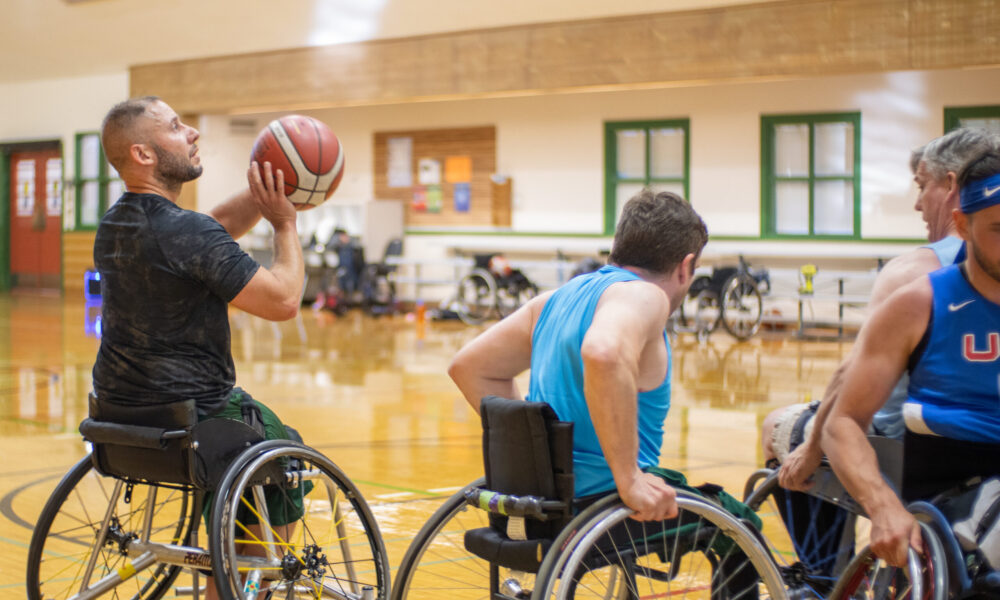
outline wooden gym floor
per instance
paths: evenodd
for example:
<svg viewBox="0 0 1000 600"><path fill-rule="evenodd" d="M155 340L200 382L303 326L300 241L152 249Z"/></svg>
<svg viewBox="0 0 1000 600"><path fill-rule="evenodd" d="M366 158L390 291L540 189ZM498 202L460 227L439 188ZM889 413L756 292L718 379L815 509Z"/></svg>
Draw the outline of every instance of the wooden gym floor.
<svg viewBox="0 0 1000 600"><path fill-rule="evenodd" d="M301 432L306 442L327 454L356 482L375 512L395 570L414 534L442 499L481 473L478 420L444 372L451 356L480 330L457 322L427 322L423 327L401 316L373 318L354 310L341 318L304 307L300 318L276 325L236 311L231 316L233 349L239 384ZM99 342L93 330L100 307L86 305L82 299L26 293L0 295L0 598L23 598L25 559L33 523L57 480L86 452L76 427L85 416L91 369ZM765 332L740 345L722 331L703 344L684 334L674 342L673 405L667 420L661 464L685 472L691 482L716 481L738 496L748 475L762 464L758 440L759 424L772 408L821 397L829 377L850 348L850 342L799 341L789 333Z"/></svg>

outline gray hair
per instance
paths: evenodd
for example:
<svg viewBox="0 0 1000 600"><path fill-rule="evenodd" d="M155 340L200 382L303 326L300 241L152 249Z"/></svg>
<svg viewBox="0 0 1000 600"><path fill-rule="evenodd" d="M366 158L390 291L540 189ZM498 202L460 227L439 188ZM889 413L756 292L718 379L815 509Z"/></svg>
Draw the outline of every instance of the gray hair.
<svg viewBox="0 0 1000 600"><path fill-rule="evenodd" d="M920 146L920 147L913 149L910 154L909 162L909 166L912 174L916 174L919 164L922 160L924 155L925 147L927 146Z"/></svg>
<svg viewBox="0 0 1000 600"><path fill-rule="evenodd" d="M939 181L946 178L949 172L959 174L969 160L997 147L1000 140L997 135L983 129L971 128L959 128L931 141L923 147L922 160L929 175L935 180Z"/></svg>

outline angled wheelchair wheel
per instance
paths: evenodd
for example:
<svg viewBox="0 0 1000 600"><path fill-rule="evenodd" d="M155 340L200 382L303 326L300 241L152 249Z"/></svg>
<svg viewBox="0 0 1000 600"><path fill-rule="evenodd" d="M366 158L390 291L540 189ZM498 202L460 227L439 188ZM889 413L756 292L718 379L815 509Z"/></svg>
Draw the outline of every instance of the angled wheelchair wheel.
<svg viewBox="0 0 1000 600"><path fill-rule="evenodd" d="M947 564L940 540L925 523L921 523L925 551L921 554L911 549L908 568L896 568L875 557L867 546L853 559L839 579L829 598L834 599L898 599L907 598L913 600L945 600L948 596Z"/></svg>
<svg viewBox="0 0 1000 600"><path fill-rule="evenodd" d="M762 297L753 278L747 275L736 274L725 281L720 294L719 306L721 322L727 331L737 339L743 341L749 339L758 331L762 318Z"/></svg>
<svg viewBox="0 0 1000 600"><path fill-rule="evenodd" d="M552 545L562 551L548 553L540 569L533 599L602 598L666 598L675 596L734 600L767 597L784 599L786 595L781 577L757 533L717 505L696 496L678 490L678 518L662 522L639 522L630 519L631 512L614 494L579 513Z"/></svg>
<svg viewBox="0 0 1000 600"><path fill-rule="evenodd" d="M467 505L463 489L452 496L438 509L419 531L405 554L397 572L392 589L392 600L418 600L443 598L463 600L491 598L491 587L503 597L526 598L533 588L535 577L531 574L498 567L492 575L490 564L465 549L464 532L488 526L487 512ZM470 484L465 488L482 486L486 481L481 479Z"/></svg>
<svg viewBox="0 0 1000 600"><path fill-rule="evenodd" d="M103 578L116 573L128 573L135 557L126 556L125 547L130 539L140 538L167 544L187 544L196 522L194 491L141 485L134 485L129 496L127 485L119 480L102 476L92 468L91 458L87 456L77 463L60 482L46 503L35 527L27 557L27 597L31 600L63 600L87 591L93 594L94 585ZM153 600L164 596L181 569L160 563L150 565L117 584L109 595L115 599ZM151 508L152 518L148 536L144 535L146 510Z"/></svg>
<svg viewBox="0 0 1000 600"><path fill-rule="evenodd" d="M502 286L497 289L497 308L501 318L508 316L533 298L538 295L538 288L533 284L529 284L521 286L512 284L508 286Z"/></svg>
<svg viewBox="0 0 1000 600"><path fill-rule="evenodd" d="M336 598L342 600L384 600L388 597L389 569L384 545L372 512L355 486L337 466L320 453L304 445L284 440L273 440L250 447L236 459L223 477L212 511L210 530L212 568L220 596L227 600L250 598Z"/></svg>
<svg viewBox="0 0 1000 600"><path fill-rule="evenodd" d="M467 324L477 324L481 323L492 315L497 305L497 286L495 278L485 269L476 268L466 275L459 281L456 299L458 304L458 315Z"/></svg>
<svg viewBox="0 0 1000 600"><path fill-rule="evenodd" d="M838 575L843 572L856 553L856 532L857 514L805 493L785 490L778 485L778 471L770 469L761 469L750 476L744 490L744 502L761 517L763 536L789 590L790 595L820 598L827 596L835 585Z"/></svg>

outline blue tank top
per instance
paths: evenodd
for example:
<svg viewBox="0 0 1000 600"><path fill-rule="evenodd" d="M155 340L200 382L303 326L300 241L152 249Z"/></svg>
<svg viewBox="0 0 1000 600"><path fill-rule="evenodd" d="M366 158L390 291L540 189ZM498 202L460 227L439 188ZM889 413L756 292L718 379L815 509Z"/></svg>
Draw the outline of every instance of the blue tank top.
<svg viewBox="0 0 1000 600"><path fill-rule="evenodd" d="M574 278L553 293L544 306L532 334L532 353L528 400L549 403L560 419L574 422L573 454L575 477L575 493L577 497L615 489L614 479L603 454L587 406L583 389L583 365L581 350L583 339L591 323L600 297L609 286L615 283L639 280L638 276L620 267L606 266L598 271ZM663 382L655 389L639 393L637 406L639 451L638 462L641 468L658 465L663 435L663 426L670 404L671 353L665 331L664 340L667 352L667 372Z"/></svg>
<svg viewBox="0 0 1000 600"><path fill-rule="evenodd" d="M872 425L874 433L896 439L902 439L906 428L902 415L903 406L908 397L909 378L905 373L890 394L888 399L881 409L873 416ZM947 236L935 242L920 247L930 249L934 252L942 267L946 267L964 260L964 241L958 236Z"/></svg>
<svg viewBox="0 0 1000 600"><path fill-rule="evenodd" d="M910 373L909 398L903 410L907 428L918 433L933 434L964 441L1000 443L1000 305L991 302L976 291L965 278L958 264L929 274L933 292L933 308L924 351Z"/></svg>

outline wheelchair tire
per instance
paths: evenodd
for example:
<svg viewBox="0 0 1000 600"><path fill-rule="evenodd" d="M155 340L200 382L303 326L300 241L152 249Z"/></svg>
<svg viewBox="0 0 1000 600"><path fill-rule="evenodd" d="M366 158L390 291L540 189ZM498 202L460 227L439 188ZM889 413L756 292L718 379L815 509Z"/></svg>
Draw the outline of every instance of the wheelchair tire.
<svg viewBox="0 0 1000 600"><path fill-rule="evenodd" d="M925 551L922 555L911 550L910 568L896 568L875 557L868 546L862 549L843 572L828 599L858 599L863 598L873 600L913 598L924 600L946 600L948 593L947 563L940 540L925 523L921 523ZM913 568L919 571L920 588L910 583L917 580Z"/></svg>
<svg viewBox="0 0 1000 600"><path fill-rule="evenodd" d="M497 309L501 318L508 316L514 312L521 306L529 301L533 298L538 295L538 288L533 284L529 284L523 287L519 287L515 285L497 288Z"/></svg>
<svg viewBox="0 0 1000 600"><path fill-rule="evenodd" d="M720 319L724 327L732 336L741 341L751 338L759 329L763 314L762 297L753 278L745 274L737 273L726 280L721 290L719 303Z"/></svg>
<svg viewBox="0 0 1000 600"><path fill-rule="evenodd" d="M757 533L730 514L706 499L677 490L678 520L659 522L641 522L630 520L631 511L614 494L597 502L580 513L563 531L551 546L561 550L547 553L538 575L533 600L556 598L656 598L693 593L716 599L735 600L762 597L783 600L786 596L782 578Z"/></svg>
<svg viewBox="0 0 1000 600"><path fill-rule="evenodd" d="M441 505L419 531L407 550L396 574L392 589L392 600L431 597L457 600L490 597L491 585L491 571L489 563L465 549L464 536L466 531L488 526L487 512L467 505L463 489L454 494ZM514 599L518 590L532 590L535 575L499 568L494 588ZM465 489L485 485L483 478L469 484Z"/></svg>
<svg viewBox="0 0 1000 600"><path fill-rule="evenodd" d="M224 600L240 599L255 586L259 588L259 597L288 598L295 597L386 600L389 592L390 571L385 548L374 516L357 488L333 462L309 446L286 440L271 440L250 447L235 460L222 478L212 510L210 530L211 561L217 589ZM246 566L251 553L242 553L245 547L254 548L264 562ZM285 525L271 525L261 528L258 523L290 519Z"/></svg>
<svg viewBox="0 0 1000 600"><path fill-rule="evenodd" d="M150 486L135 484L130 504L124 501L125 484L116 479L100 475L93 467L89 455L79 461L62 479L46 503L35 526L27 557L27 597L31 600L65 599L79 593L84 585L85 567L93 557L94 568L87 584L88 589L105 576L115 573L129 563L130 557L124 555L122 542L140 534ZM193 490L158 488L150 539L154 542L188 544L193 530L197 525ZM159 563L137 573L114 588L115 598L130 598L134 600L154 600L163 596L181 571L180 567ZM104 515L110 515L109 526L103 542L97 545Z"/></svg>
<svg viewBox="0 0 1000 600"><path fill-rule="evenodd" d="M497 284L495 278L487 270L480 268L475 268L459 281L456 299L458 304L458 314L462 321L471 325L479 324L492 316L497 306Z"/></svg>
<svg viewBox="0 0 1000 600"><path fill-rule="evenodd" d="M837 582L837 575L843 572L856 554L855 525L858 516L814 496L801 492L789 492L779 486L777 470L762 469L755 472L749 477L744 489L744 503L758 514L762 521L762 532L772 556L782 572L791 596L823 598L828 595Z"/></svg>
<svg viewBox="0 0 1000 600"><path fill-rule="evenodd" d="M716 330L721 320L718 299L715 293L708 289L702 289L694 298L686 297L678 311L678 321L684 331L694 333L699 340L703 340Z"/></svg>

